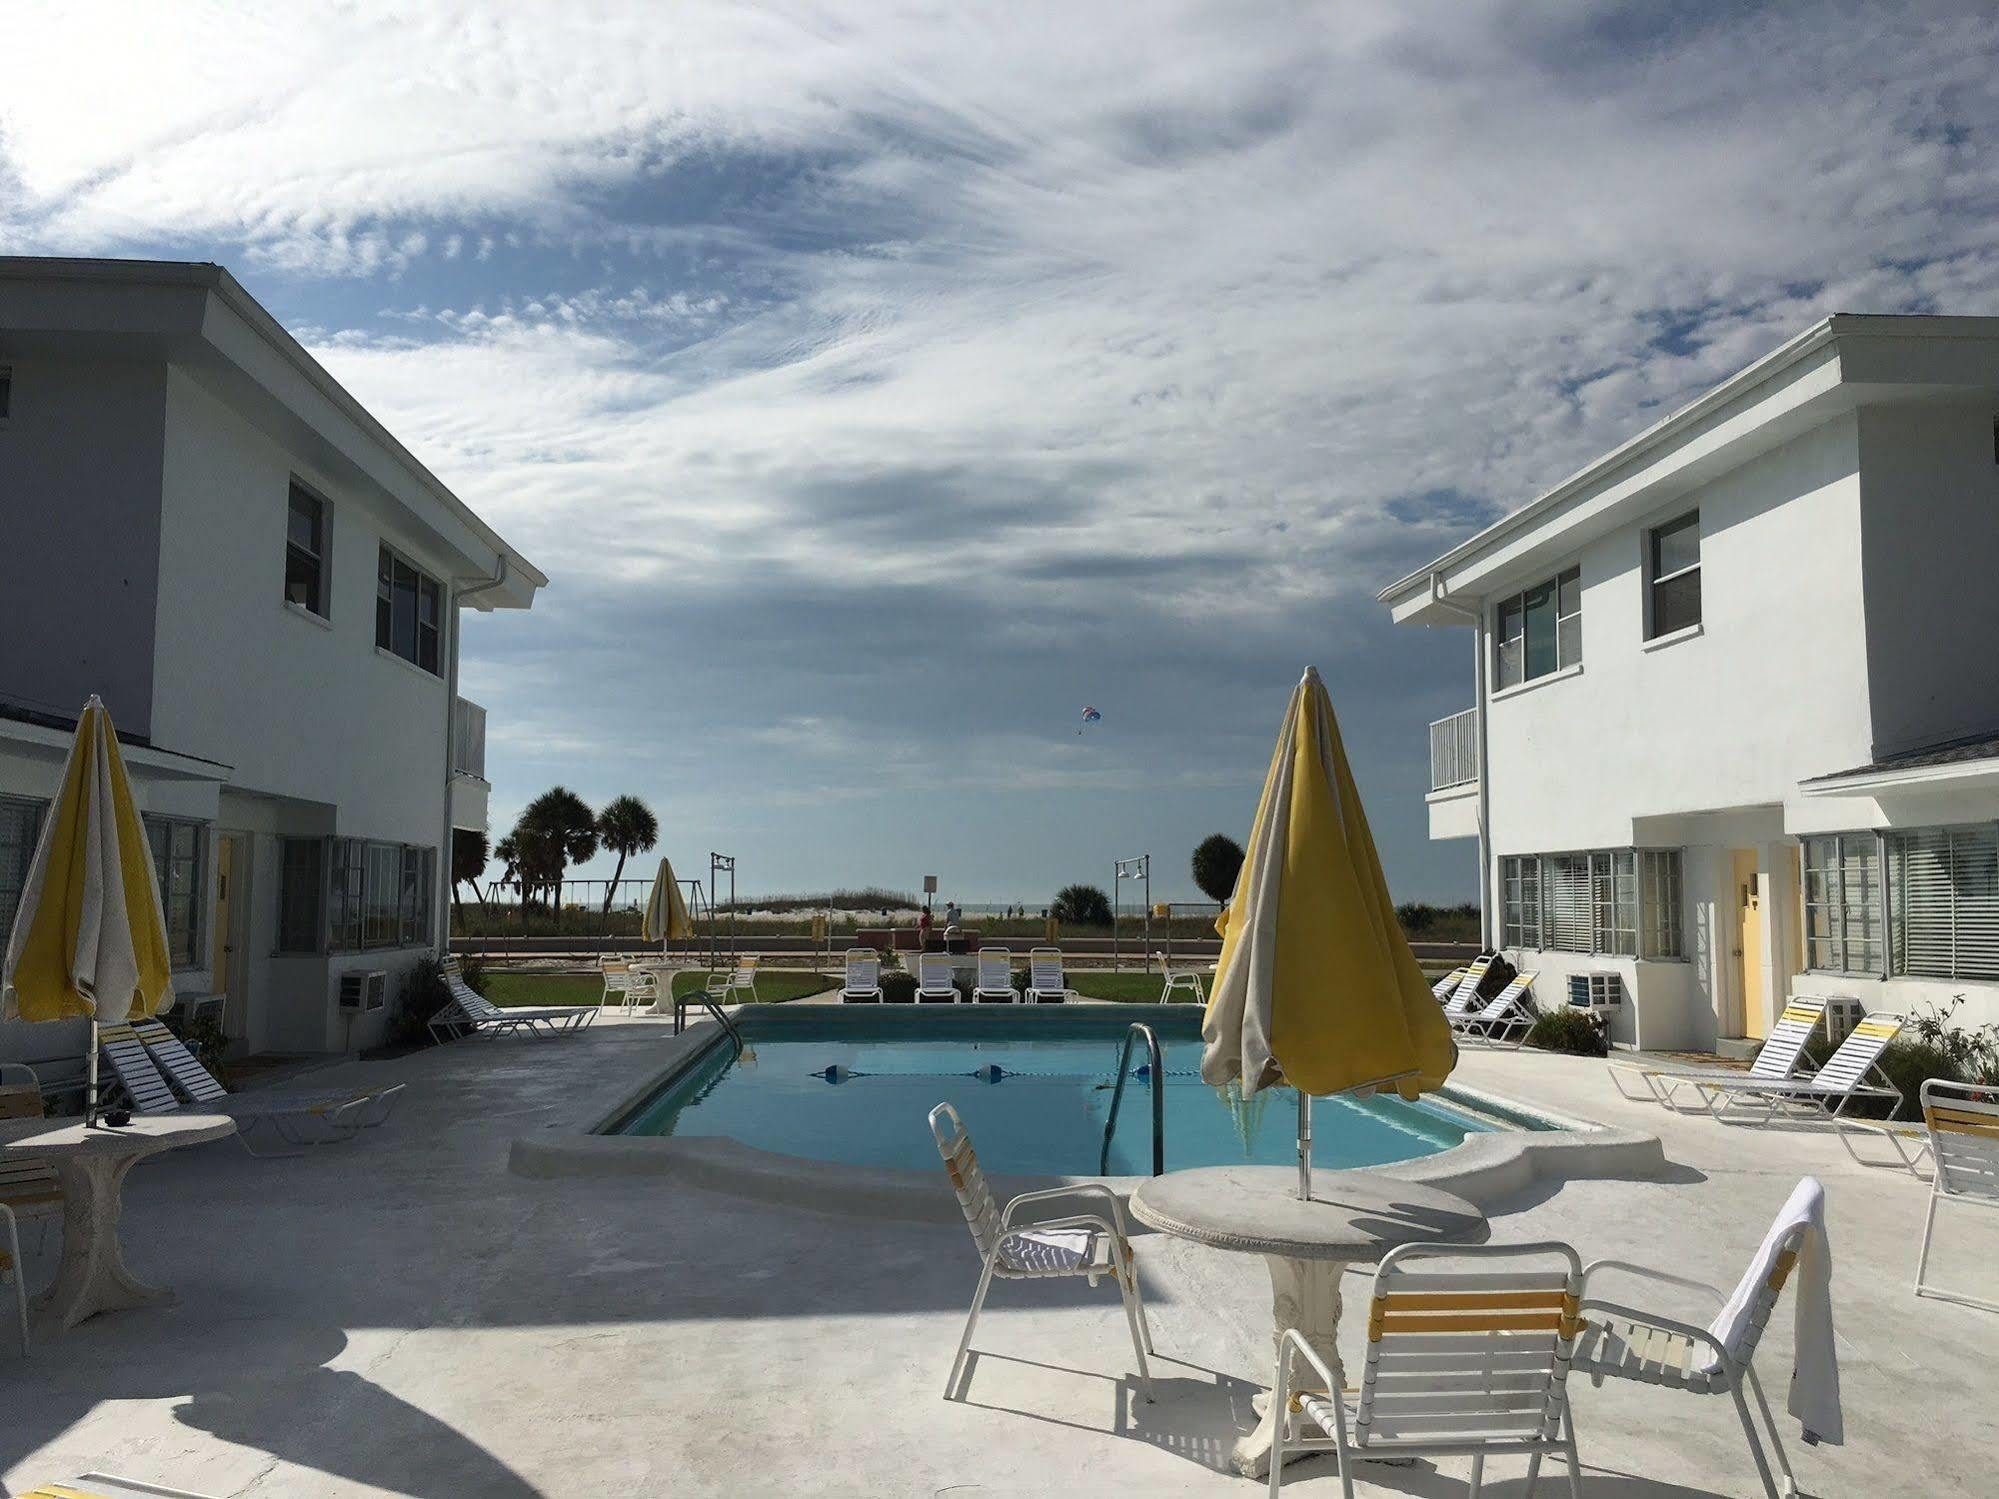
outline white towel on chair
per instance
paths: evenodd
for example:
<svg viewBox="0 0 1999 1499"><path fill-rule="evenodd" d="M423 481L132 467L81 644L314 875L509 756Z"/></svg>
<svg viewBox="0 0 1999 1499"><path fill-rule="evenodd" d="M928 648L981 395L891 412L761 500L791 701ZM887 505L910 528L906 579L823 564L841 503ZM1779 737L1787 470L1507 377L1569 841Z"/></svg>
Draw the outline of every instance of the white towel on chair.
<svg viewBox="0 0 1999 1499"><path fill-rule="evenodd" d="M1801 1223L1806 1225L1792 1282L1796 1286L1794 1364L1787 1410L1800 1421L1806 1443L1843 1445L1843 1420L1831 1298L1832 1262L1826 1225L1824 1188L1816 1178L1803 1178L1775 1219L1750 1267L1709 1330L1733 1354L1752 1333L1750 1315L1756 1292L1774 1271L1784 1238Z"/></svg>

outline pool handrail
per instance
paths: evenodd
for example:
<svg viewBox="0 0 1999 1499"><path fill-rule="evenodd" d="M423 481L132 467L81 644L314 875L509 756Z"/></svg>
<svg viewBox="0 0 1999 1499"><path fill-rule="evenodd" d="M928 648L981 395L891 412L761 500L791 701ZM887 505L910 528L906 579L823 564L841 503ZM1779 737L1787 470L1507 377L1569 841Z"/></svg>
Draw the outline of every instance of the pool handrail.
<svg viewBox="0 0 1999 1499"><path fill-rule="evenodd" d="M1108 1159L1125 1087L1132 1044L1135 1038L1143 1037L1149 1054L1152 1126L1152 1176L1164 1175L1163 1061L1160 1043L1151 1026L1135 1021L1128 1027L1120 1050L1116 1082L1100 1153L1099 1175L1108 1175Z"/></svg>

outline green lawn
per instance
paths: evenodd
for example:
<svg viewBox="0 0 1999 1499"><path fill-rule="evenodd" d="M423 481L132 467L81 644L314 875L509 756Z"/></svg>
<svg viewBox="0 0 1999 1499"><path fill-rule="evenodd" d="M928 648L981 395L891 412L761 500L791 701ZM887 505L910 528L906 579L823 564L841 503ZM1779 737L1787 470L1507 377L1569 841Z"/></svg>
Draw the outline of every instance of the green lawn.
<svg viewBox="0 0 1999 1499"><path fill-rule="evenodd" d="M1067 971L1067 978L1071 988L1087 998L1123 1002L1155 1003L1159 1001L1164 982L1163 974L1134 971L1082 970L1072 968ZM1191 997L1182 990L1175 999L1191 1002ZM1204 990L1209 980L1205 974L1203 980Z"/></svg>
<svg viewBox="0 0 1999 1499"><path fill-rule="evenodd" d="M553 1007L593 1004L599 1001L603 986L598 976L489 970L485 976L485 995L500 1007ZM800 970L758 970L757 989L759 1002L782 1002L817 993L834 986L835 981L822 974ZM695 992L705 984L706 970L689 970L674 975L674 991L677 996Z"/></svg>

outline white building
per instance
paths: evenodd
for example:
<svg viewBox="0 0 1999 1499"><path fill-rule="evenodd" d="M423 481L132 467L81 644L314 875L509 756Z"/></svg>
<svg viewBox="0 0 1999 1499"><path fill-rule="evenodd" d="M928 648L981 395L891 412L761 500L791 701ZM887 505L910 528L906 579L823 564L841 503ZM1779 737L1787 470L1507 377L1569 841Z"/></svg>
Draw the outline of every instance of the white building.
<svg viewBox="0 0 1999 1499"><path fill-rule="evenodd" d="M1626 999L1612 1036L1649 1047L1700 1047L1764 1033L1787 992L1844 995L1898 1011L1966 996L1959 1024L1999 1021L1999 331L1997 318L1833 316L1379 596L1401 623L1468 627L1474 646L1472 709L1432 726L1431 837L1479 839L1489 935L1524 969L1538 970L1541 1003L1562 1002L1573 973L1617 973Z"/></svg>
<svg viewBox="0 0 1999 1499"><path fill-rule="evenodd" d="M0 258L0 943L4 943L38 827L58 783L74 717L93 691L111 710L154 845L181 997L221 995L224 1031L245 1052L338 1052L377 1042L396 1006L396 974L444 939L451 830L485 827L484 710L456 696L462 609L527 608L546 580L370 416L220 267L203 264ZM0 1029L0 1057L32 1059L82 1051L63 1026ZM341 977L384 971L383 1008L343 1007Z"/></svg>

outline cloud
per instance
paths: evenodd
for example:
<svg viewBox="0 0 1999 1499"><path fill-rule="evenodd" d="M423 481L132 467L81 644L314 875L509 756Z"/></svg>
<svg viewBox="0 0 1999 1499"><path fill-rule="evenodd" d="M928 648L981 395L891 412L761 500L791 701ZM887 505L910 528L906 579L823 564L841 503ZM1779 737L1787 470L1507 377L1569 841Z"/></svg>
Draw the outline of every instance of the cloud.
<svg viewBox="0 0 1999 1499"><path fill-rule="evenodd" d="M671 801L688 836L754 847L773 884L907 878L916 850L947 843L995 878L1053 881L1109 843L1173 846L1246 821L1282 697L1308 658L1332 676L1398 893L1468 893L1469 852L1424 839L1422 724L1469 699L1463 639L1387 629L1372 592L1831 310L1995 310L1999 20L1986 9L1487 4L1420 11L1389 4L639 5L289 7L65 5L12 17L0 88L0 249L222 258L374 409L555 580L530 619L476 622L466 680L493 710L497 818L553 778ZM1070 743L1080 701L1106 708L1106 733Z"/></svg>

